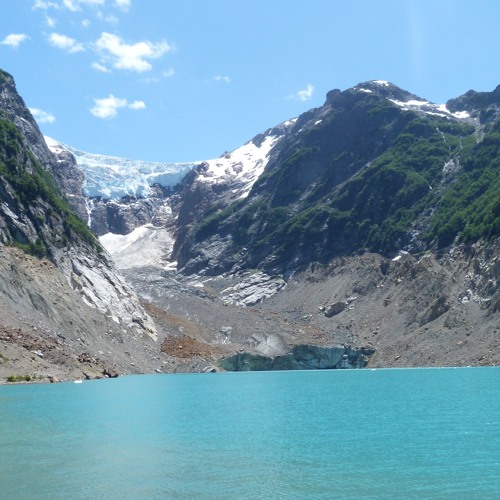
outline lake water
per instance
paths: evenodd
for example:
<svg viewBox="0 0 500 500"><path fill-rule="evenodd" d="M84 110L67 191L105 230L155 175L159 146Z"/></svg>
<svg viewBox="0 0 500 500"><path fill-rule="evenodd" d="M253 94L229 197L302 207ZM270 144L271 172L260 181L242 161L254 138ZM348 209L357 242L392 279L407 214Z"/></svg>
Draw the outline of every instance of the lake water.
<svg viewBox="0 0 500 500"><path fill-rule="evenodd" d="M450 369L354 370L131 376L110 380L46 385L0 386L0 499L85 499L226 498L237 499L348 498L393 499L399 498L500 499L500 368L464 368Z"/></svg>

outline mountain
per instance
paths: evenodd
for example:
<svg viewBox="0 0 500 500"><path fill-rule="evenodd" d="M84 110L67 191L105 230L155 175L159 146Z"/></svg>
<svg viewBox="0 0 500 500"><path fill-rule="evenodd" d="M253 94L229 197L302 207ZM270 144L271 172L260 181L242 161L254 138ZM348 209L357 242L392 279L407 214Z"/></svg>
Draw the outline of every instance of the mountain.
<svg viewBox="0 0 500 500"><path fill-rule="evenodd" d="M9 353L3 355L0 371L10 370L11 359L28 359L29 367L43 370L41 376L72 373L76 376L100 376L125 370L129 372L129 358L124 352L131 348L154 342L157 336L154 324L142 307L137 296L116 269L113 262L85 223L72 211L64 192L74 191L75 206L86 202L80 188L84 178L72 156L67 155L60 161L51 153L34 120L17 92L12 76L0 71L0 269L2 277L0 288L0 335Z"/></svg>
<svg viewBox="0 0 500 500"><path fill-rule="evenodd" d="M134 360L127 370L190 371L415 366L497 365L500 361L498 318L500 308L499 275L500 192L499 159L500 145L500 86L492 92L469 92L444 104L434 104L385 81L376 80L328 93L324 105L263 132L239 148L216 159L179 164L143 162L82 152L46 137L50 152L36 141L46 169L78 219L82 235L70 237L83 240L89 229L97 235L155 323L159 347L137 342L133 347L113 346L108 352L124 352ZM92 238L85 244L107 258ZM59 261L51 253L46 254L57 267Z"/></svg>
<svg viewBox="0 0 500 500"><path fill-rule="evenodd" d="M498 175L499 111L498 89L482 100L474 94L450 102L450 107L432 104L387 82L374 81L364 83L346 91L330 91L324 105L300 116L245 199L222 210L215 204L202 212L176 252L179 266L187 272L215 274L237 268L258 267L271 272L289 273L315 262L326 263L333 258L368 251L392 257L400 250L416 253L448 247L456 238L467 243L500 235L499 203L500 179ZM473 107L476 102L485 103L485 107Z"/></svg>

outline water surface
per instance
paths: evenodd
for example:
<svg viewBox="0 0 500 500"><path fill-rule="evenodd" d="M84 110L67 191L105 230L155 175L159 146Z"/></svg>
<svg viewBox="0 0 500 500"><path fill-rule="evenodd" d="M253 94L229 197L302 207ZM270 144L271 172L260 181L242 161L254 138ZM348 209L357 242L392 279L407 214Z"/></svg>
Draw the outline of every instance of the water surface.
<svg viewBox="0 0 500 500"><path fill-rule="evenodd" d="M6 386L0 388L0 498L26 498L119 499L134 498L340 498L499 498L500 484L500 368L465 368L457 369L348 370L133 376L110 380L46 385Z"/></svg>

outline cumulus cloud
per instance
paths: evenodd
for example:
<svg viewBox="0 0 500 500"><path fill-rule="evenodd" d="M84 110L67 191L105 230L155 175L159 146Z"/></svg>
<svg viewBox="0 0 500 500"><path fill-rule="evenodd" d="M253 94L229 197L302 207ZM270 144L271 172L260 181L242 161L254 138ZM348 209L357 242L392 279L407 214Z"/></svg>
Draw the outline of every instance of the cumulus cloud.
<svg viewBox="0 0 500 500"><path fill-rule="evenodd" d="M218 82L229 83L227 84L231 83L231 79L227 76L218 75L214 77L213 76L213 80Z"/></svg>
<svg viewBox="0 0 500 500"><path fill-rule="evenodd" d="M288 97L292 99L297 99L302 101L306 101L312 98L314 92L314 88L312 84L307 84L306 88L302 90L300 90L296 93Z"/></svg>
<svg viewBox="0 0 500 500"><path fill-rule="evenodd" d="M146 107L144 101L134 101L128 105L129 108L135 110L145 109Z"/></svg>
<svg viewBox="0 0 500 500"><path fill-rule="evenodd" d="M29 108L30 111L33 116L38 123L50 123L50 124L54 123L56 119L55 116L47 112L37 108Z"/></svg>
<svg viewBox="0 0 500 500"><path fill-rule="evenodd" d="M78 4L75 0L63 0L63 5L68 9L73 12L76 12L81 10L81 9Z"/></svg>
<svg viewBox="0 0 500 500"><path fill-rule="evenodd" d="M96 50L104 62L108 62L116 69L128 70L141 73L152 69L152 64L147 60L160 58L164 54L173 50L173 47L165 41L157 42L144 41L133 44L126 44L119 36L109 33L103 32L100 37L94 45Z"/></svg>
<svg viewBox="0 0 500 500"><path fill-rule="evenodd" d="M103 98L94 98L95 106L90 111L95 117L103 119L110 119L116 117L119 109L126 108L136 110L145 109L147 105L142 101L134 101L130 104L125 98L118 98L111 94L107 97Z"/></svg>
<svg viewBox="0 0 500 500"><path fill-rule="evenodd" d="M29 36L25 34L8 34L0 44L6 45L11 47L12 48L17 48L23 42L29 39Z"/></svg>
<svg viewBox="0 0 500 500"><path fill-rule="evenodd" d="M97 18L102 21L115 25L119 23L119 19L116 16L112 15L105 15L101 12L98 12L97 14Z"/></svg>
<svg viewBox="0 0 500 500"><path fill-rule="evenodd" d="M131 0L115 0L114 2L115 6L124 11L125 12L127 12L129 9L131 5Z"/></svg>
<svg viewBox="0 0 500 500"><path fill-rule="evenodd" d="M97 71L104 73L111 73L111 70L105 66L100 64L100 63L95 62L93 63L92 63L91 67Z"/></svg>
<svg viewBox="0 0 500 500"><path fill-rule="evenodd" d="M34 9L38 9L47 10L50 8L58 9L60 8L59 4L53 1L39 0L35 0L32 8Z"/></svg>
<svg viewBox="0 0 500 500"><path fill-rule="evenodd" d="M105 1L106 0L63 0L63 5L68 9L71 11L75 12L80 11L82 10L81 5L96 6L100 6L104 5Z"/></svg>
<svg viewBox="0 0 500 500"><path fill-rule="evenodd" d="M49 41L52 46L59 48L66 51L70 53L74 53L79 52L85 50L82 44L71 38L65 35L60 34L56 33L51 33L49 36Z"/></svg>
<svg viewBox="0 0 500 500"><path fill-rule="evenodd" d="M53 28L56 26L57 22L55 19L47 15L46 14L45 19L46 23L48 27Z"/></svg>
<svg viewBox="0 0 500 500"><path fill-rule="evenodd" d="M60 0L56 1L52 0L34 0L32 9L40 9L45 10L52 9L59 10L65 8L73 12L79 12L83 10L83 7L100 7L105 5L106 0Z"/></svg>

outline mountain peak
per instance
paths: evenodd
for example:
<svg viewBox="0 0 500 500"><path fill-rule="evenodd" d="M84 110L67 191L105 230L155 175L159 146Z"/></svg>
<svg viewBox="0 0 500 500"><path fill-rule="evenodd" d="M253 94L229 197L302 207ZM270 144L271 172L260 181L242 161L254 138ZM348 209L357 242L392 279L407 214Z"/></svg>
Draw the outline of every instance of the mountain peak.
<svg viewBox="0 0 500 500"><path fill-rule="evenodd" d="M369 80L371 81L364 82L357 85L349 90L356 92L362 92L400 101L406 102L407 100L420 99L419 97L409 92L386 80Z"/></svg>

